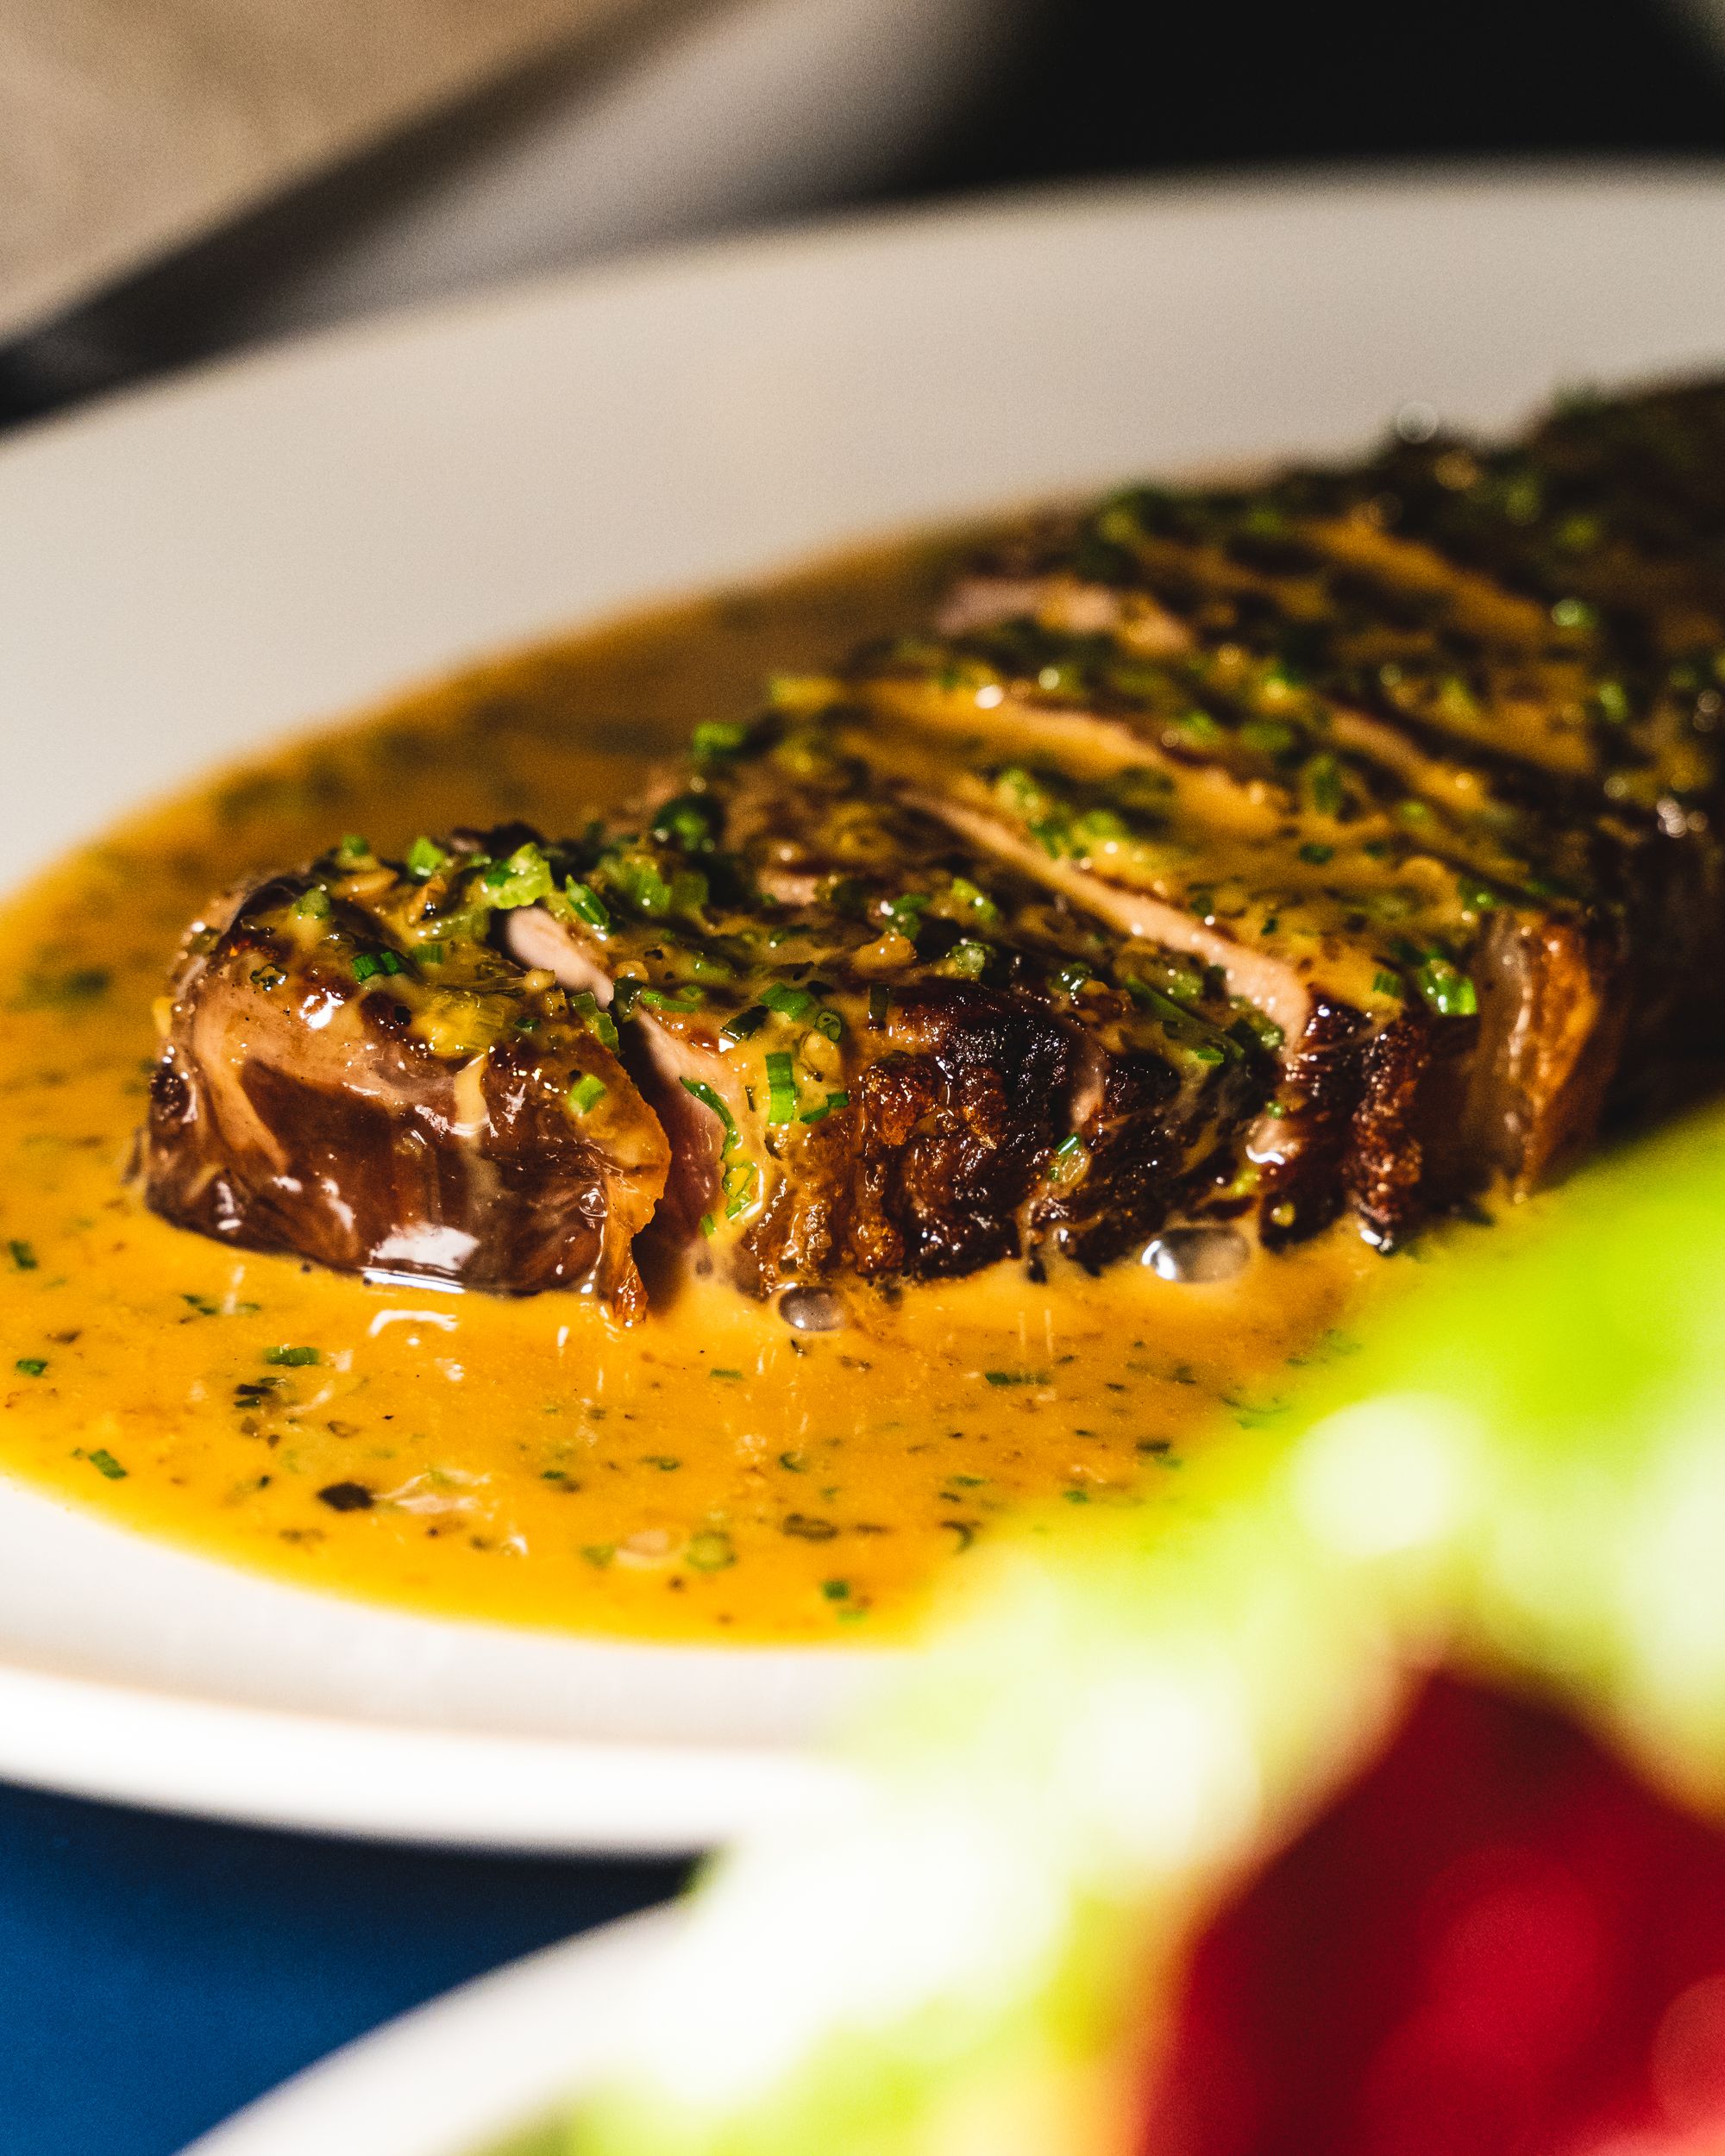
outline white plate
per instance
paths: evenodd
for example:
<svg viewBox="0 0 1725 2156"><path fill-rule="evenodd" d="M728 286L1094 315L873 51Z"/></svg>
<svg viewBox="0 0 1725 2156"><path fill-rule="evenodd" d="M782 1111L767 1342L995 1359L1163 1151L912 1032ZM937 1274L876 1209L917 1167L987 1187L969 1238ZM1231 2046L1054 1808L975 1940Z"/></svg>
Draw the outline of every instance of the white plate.
<svg viewBox="0 0 1725 2156"><path fill-rule="evenodd" d="M652 1982L655 1965L680 1917L667 1909L627 1919L542 1952L439 1998L320 2061L191 2145L187 2156L486 2156L498 2144L570 2104L602 2077L637 1989Z"/></svg>
<svg viewBox="0 0 1725 2156"><path fill-rule="evenodd" d="M915 216L737 244L357 329L233 364L44 428L0 449L0 705L8 780L0 799L0 881L210 762L476 653L648 598L758 572L864 534L1146 472L1358 447L1408 398L1474 423L1504 426L1559 383L1702 364L1725 357L1725 167L1638 174L1590 172L1104 191ZM260 1581L127 1535L16 1488L0 1487L0 1772L101 1794L289 1823L519 1846L687 1847L819 1794L807 1741L867 1666L845 1655L627 1648L392 1614Z"/></svg>

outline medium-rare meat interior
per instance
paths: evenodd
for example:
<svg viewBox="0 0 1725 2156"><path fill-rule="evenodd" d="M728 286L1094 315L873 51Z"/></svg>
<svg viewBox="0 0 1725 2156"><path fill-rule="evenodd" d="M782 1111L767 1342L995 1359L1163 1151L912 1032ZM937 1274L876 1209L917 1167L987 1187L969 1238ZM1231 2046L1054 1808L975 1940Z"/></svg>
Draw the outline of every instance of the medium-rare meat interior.
<svg viewBox="0 0 1725 2156"><path fill-rule="evenodd" d="M822 674L776 680L756 723L698 727L687 759L638 810L562 839L524 825L422 839L402 862L379 862L361 840L217 908L191 933L172 989L143 1155L155 1209L205 1233L361 1271L420 1274L508 1292L581 1288L633 1317L672 1258L721 1265L744 1290L959 1275L1008 1257L1105 1266L1174 1222L1295 1243L1346 1213L1381 1248L1477 1192L1529 1189L1578 1156L1616 1104L1645 1104L1714 1050L1717 1000L1705 987L1724 943L1716 731L1725 690L1725 389L1712 385L1570 405L1509 449L1433 436L1346 469L1294 472L1252 488L1135 491L1014 532L963 573L927 627Z"/></svg>

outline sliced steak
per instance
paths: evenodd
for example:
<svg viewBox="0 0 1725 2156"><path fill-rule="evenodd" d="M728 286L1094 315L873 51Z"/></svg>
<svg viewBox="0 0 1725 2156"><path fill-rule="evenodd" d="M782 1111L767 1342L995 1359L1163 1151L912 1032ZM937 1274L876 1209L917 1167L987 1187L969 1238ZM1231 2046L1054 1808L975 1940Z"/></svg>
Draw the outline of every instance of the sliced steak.
<svg viewBox="0 0 1725 2156"><path fill-rule="evenodd" d="M1701 991L1725 946L1719 730L1725 725L1725 387L1716 385L1569 409L1506 449L1441 436L1248 487L1132 490L1013 535L958 580L931 629L863 650L829 674L780 679L755 723L710 722L647 806L555 843L523 827L420 843L400 868L354 852L257 891L198 934L181 968L146 1152L151 1202L204 1231L364 1270L415 1270L477 1286L582 1285L631 1313L643 1300L632 1250L724 1269L745 1288L963 1274L1005 1257L1106 1264L1172 1221L1249 1215L1271 1247L1311 1234L1345 1210L1383 1248L1473 1191L1532 1188L1584 1151L1605 1117L1681 1090L1677 1074L1725 1050L1725 1000Z"/></svg>
<svg viewBox="0 0 1725 2156"><path fill-rule="evenodd" d="M483 868L416 879L352 850L303 874L278 878L224 905L192 933L174 981L166 1040L153 1083L141 1167L147 1202L165 1217L239 1246L289 1251L340 1269L524 1294L555 1287L590 1292L630 1319L644 1307L632 1245L664 1188L669 1150L662 1128L605 1043L569 1014L562 991L507 961L474 933L486 911L470 896Z"/></svg>

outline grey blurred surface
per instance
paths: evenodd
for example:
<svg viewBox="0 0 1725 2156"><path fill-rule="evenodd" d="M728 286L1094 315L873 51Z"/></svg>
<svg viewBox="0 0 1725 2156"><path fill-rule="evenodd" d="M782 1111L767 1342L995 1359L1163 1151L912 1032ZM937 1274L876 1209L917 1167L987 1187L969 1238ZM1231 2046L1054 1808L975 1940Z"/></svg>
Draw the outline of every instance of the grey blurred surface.
<svg viewBox="0 0 1725 2156"><path fill-rule="evenodd" d="M806 211L878 191L906 178L993 91L1056 0L562 0L612 27L512 72L445 113L279 197L15 342L0 359L0 409L21 416L223 348L633 248ZM29 9L37 0L0 0L0 50L8 9Z"/></svg>

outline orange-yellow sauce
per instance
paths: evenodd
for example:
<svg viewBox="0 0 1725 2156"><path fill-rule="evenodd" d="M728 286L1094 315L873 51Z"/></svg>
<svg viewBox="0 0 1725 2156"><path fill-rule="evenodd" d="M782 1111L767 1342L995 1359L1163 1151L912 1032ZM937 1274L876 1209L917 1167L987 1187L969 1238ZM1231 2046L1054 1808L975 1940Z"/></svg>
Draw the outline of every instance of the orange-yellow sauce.
<svg viewBox="0 0 1725 2156"><path fill-rule="evenodd" d="M643 758L679 743L697 718L746 715L768 667L812 664L862 635L914 621L943 564L939 548L857 560L494 664L262 761L123 825L11 900L0 922L0 1467L122 1521L304 1583L447 1614L633 1636L770 1640L878 1638L903 1620L945 1567L1026 1499L1153 1505L1198 1430L1275 1413L1289 1362L1319 1354L1377 1263L1346 1232L1217 1288L1174 1286L1137 1267L1037 1287L1017 1268L881 1302L845 1332L806 1338L723 1287L696 1285L667 1313L627 1332L574 1296L506 1300L372 1286L278 1257L235 1254L152 1217L123 1177L155 1043L150 1011L185 922L226 883L312 855L349 830L396 853L418 831L521 815L555 832L634 787ZM377 1494L370 1509L340 1510L317 1493L355 1482Z"/></svg>

